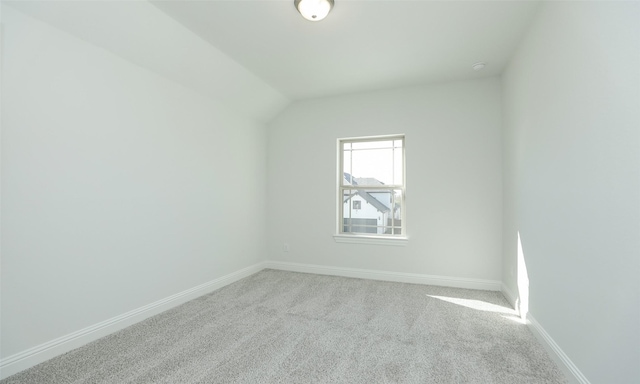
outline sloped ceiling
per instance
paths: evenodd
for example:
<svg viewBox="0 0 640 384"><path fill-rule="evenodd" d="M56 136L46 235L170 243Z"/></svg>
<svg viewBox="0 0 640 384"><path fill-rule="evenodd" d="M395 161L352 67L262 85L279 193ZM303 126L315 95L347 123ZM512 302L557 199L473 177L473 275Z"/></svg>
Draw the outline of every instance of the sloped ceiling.
<svg viewBox="0 0 640 384"><path fill-rule="evenodd" d="M153 4L222 51L288 97L294 100L444 81L469 79L500 74L525 31L539 3L528 1L374 1L335 0L335 6L327 18L319 22L309 22L299 15L291 0L279 1L154 1ZM479 60L488 63L482 72L476 73L470 67Z"/></svg>
<svg viewBox="0 0 640 384"><path fill-rule="evenodd" d="M2 6L9 6L47 23L89 43L107 50L129 61L213 99L226 108L261 122L267 122L291 102L288 98L231 58L146 1L122 1L118 0L104 1L3 1Z"/></svg>
<svg viewBox="0 0 640 384"><path fill-rule="evenodd" d="M3 1L15 8L175 81L250 114L260 121L268 121L291 101L342 94L493 76L501 73L536 12L539 2L527 1L335 0L335 7L324 21L308 22L297 13L292 0L214 0L146 1L142 0L84 1L51 1ZM477 61L487 62L484 70L475 73L470 66Z"/></svg>

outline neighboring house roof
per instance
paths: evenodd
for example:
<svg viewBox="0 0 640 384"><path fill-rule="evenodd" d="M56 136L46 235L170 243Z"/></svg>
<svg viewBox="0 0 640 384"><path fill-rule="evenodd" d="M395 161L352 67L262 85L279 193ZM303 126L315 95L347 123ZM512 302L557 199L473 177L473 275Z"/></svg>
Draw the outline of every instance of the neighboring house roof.
<svg viewBox="0 0 640 384"><path fill-rule="evenodd" d="M348 173L344 172L343 175L345 180L349 183L353 182L352 181L352 176ZM353 178L354 180L355 182L355 178Z"/></svg>
<svg viewBox="0 0 640 384"><path fill-rule="evenodd" d="M374 178L361 178L353 177L353 179L356 185L384 185L384 183Z"/></svg>
<svg viewBox="0 0 640 384"><path fill-rule="evenodd" d="M373 196L369 193L362 190L356 190L356 193L350 195L343 201L345 202L351 199L353 196L358 195L364 199L370 204L374 206L378 211L383 212L387 212L391 210L391 208ZM361 184L368 185L383 185L385 184L373 178L357 178L345 172L344 175L345 180L350 183L354 186Z"/></svg>
<svg viewBox="0 0 640 384"><path fill-rule="evenodd" d="M362 178L354 177L348 173L344 172L343 175L345 179L348 182L353 184L354 185L384 185L384 183L374 178Z"/></svg>

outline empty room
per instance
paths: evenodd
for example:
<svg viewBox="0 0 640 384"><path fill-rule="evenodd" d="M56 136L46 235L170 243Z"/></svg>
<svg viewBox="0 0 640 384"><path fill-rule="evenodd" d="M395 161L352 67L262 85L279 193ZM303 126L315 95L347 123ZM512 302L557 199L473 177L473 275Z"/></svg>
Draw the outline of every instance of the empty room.
<svg viewBox="0 0 640 384"><path fill-rule="evenodd" d="M0 383L575 383L630 384L640 380L640 1L212 0L0 1Z"/></svg>

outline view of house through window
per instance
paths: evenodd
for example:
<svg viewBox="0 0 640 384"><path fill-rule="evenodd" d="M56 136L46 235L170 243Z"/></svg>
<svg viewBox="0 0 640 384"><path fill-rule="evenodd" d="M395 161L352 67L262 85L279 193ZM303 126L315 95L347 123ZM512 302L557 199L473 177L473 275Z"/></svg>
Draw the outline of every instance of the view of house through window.
<svg viewBox="0 0 640 384"><path fill-rule="evenodd" d="M341 203L339 209L339 223L340 233L346 233L376 235L401 235L405 232L403 226L404 204L404 135L393 136L343 139L339 140L339 199Z"/></svg>

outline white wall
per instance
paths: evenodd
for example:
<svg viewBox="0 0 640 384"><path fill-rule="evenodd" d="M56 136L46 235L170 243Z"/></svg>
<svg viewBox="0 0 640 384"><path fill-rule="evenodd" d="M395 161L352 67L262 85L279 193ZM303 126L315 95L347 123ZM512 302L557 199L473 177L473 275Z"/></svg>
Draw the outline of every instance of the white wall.
<svg viewBox="0 0 640 384"><path fill-rule="evenodd" d="M499 78L480 80L311 100L293 103L276 120L269 124L268 203L268 251L270 260L330 266L467 278L499 280L501 273L501 119ZM408 246L400 247L336 243L332 237L336 229L336 142L337 138L406 133L407 191L406 197ZM283 242L290 243L290 252L283 253Z"/></svg>
<svg viewBox="0 0 640 384"><path fill-rule="evenodd" d="M519 230L530 283L529 312L592 383L632 383L640 379L640 132L640 2L546 2L503 77L504 122L505 216L503 279L509 290L516 292L516 237Z"/></svg>
<svg viewBox="0 0 640 384"><path fill-rule="evenodd" d="M264 260L265 241L266 133L263 125L230 113L209 99L128 62L112 54L26 16L3 4L2 119L2 354L3 358Z"/></svg>

